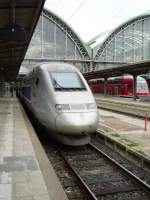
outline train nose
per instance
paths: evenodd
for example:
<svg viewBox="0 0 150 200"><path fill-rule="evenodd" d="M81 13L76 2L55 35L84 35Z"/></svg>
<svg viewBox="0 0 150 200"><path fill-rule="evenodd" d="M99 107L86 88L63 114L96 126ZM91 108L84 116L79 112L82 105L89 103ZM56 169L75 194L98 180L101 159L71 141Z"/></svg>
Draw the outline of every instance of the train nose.
<svg viewBox="0 0 150 200"><path fill-rule="evenodd" d="M88 134L94 132L96 129L97 128L98 116L97 112L90 112L88 113L61 113L56 119L56 127L57 131L61 133L66 135L67 134L73 134L71 135L80 134Z"/></svg>

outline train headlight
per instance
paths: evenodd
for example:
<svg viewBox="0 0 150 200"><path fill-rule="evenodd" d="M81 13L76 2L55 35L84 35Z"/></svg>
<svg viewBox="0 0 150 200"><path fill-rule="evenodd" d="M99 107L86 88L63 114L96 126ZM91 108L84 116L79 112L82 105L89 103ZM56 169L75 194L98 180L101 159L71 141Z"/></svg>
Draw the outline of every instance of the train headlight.
<svg viewBox="0 0 150 200"><path fill-rule="evenodd" d="M70 108L69 104L56 104L55 106L56 110L62 111L60 110L70 110Z"/></svg>
<svg viewBox="0 0 150 200"><path fill-rule="evenodd" d="M94 103L87 103L86 105L87 109L96 109L96 104Z"/></svg>

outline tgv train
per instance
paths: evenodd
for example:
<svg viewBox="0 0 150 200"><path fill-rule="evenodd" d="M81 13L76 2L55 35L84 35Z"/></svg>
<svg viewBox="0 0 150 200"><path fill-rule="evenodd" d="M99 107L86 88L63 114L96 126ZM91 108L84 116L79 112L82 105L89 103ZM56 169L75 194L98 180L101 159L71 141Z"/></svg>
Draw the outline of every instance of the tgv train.
<svg viewBox="0 0 150 200"><path fill-rule="evenodd" d="M98 120L98 116L97 107L94 99L90 89L88 85L80 72L76 68L69 64L61 63L43 63L35 68L26 76L24 81L24 85L20 91L20 95L23 100L27 106L35 116L42 125L47 128L50 135L54 138L61 143L68 145L82 145L87 144L90 140L90 134L96 131Z"/></svg>

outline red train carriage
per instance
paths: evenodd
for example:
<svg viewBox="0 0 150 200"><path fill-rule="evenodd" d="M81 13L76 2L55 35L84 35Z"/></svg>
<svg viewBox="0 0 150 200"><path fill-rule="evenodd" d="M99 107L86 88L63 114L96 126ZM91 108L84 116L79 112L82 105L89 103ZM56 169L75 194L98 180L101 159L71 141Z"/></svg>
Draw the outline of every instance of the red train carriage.
<svg viewBox="0 0 150 200"><path fill-rule="evenodd" d="M133 77L130 75L125 75L119 77L109 78L106 85L106 93L111 95L120 96L133 96ZM137 79L137 91L136 91L138 96L147 96L149 93L149 88L146 80L142 77L138 76ZM93 93L97 93L104 94L104 80L102 79L92 79L94 80L90 80L89 83L91 89Z"/></svg>

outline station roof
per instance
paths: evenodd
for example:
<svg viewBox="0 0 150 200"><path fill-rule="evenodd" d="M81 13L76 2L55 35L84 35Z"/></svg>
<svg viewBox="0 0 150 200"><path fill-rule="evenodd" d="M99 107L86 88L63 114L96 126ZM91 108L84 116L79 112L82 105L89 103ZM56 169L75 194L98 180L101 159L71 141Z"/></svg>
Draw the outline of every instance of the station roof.
<svg viewBox="0 0 150 200"><path fill-rule="evenodd" d="M82 74L84 75L84 76L87 80L101 78L106 78L119 76L124 74L139 75L147 73L150 71L150 61L145 61L147 62L142 62L129 64L125 64L114 68L105 69L97 71L90 72Z"/></svg>
<svg viewBox="0 0 150 200"><path fill-rule="evenodd" d="M125 29L128 25L132 24L137 21L139 20L143 20L145 18L149 18L150 16L150 10L146 12L136 16L130 18L122 23L114 29L112 30L107 30L104 32L98 35L88 42L92 44L91 46L93 49L93 56L95 57L99 57L99 54L98 53L109 40L117 34L123 29Z"/></svg>
<svg viewBox="0 0 150 200"><path fill-rule="evenodd" d="M85 56L89 57L90 60L91 50L91 49L88 44L84 42L76 31L61 17L59 16L55 13L51 11L47 8L44 8L43 11L43 15L44 13L46 17L49 17L49 19L56 23L63 31L67 32L68 36L69 34L70 36L78 45L78 48L80 45L80 50L84 52Z"/></svg>
<svg viewBox="0 0 150 200"><path fill-rule="evenodd" d="M41 13L45 0L1 0L0 3L0 79L7 81L14 81L19 70L21 64L23 60L30 41L36 25Z"/></svg>

